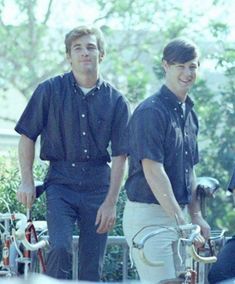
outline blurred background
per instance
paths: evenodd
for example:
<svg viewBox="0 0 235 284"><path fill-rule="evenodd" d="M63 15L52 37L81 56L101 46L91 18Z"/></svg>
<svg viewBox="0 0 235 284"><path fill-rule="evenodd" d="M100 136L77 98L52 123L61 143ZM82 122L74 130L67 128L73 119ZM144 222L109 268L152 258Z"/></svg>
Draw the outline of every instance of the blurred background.
<svg viewBox="0 0 235 284"><path fill-rule="evenodd" d="M64 35L77 25L88 24L93 24L101 28L105 35L107 47L107 54L101 68L103 77L115 85L130 101L132 110L142 100L151 94L161 86L163 77L161 62L162 47L171 39L180 36L186 37L194 41L199 47L201 51L201 64L199 77L196 84L191 92L200 121L199 145L200 149L200 163L196 168L198 176L212 176L220 181L221 189L214 199L208 200L207 218L212 228L226 228L229 236L235 233L235 212L232 197L226 190L232 170L235 165L235 20L234 16L235 6L235 1L231 0L115 0L82 0L0 0L0 146L0 194L11 204L14 211L23 209L15 200L15 192L19 183L19 175L16 157L18 135L13 132L15 124L37 84L49 77L63 73L70 69L65 57L64 40ZM122 235L121 221L123 204L125 203L125 194L123 190L119 203L119 221L111 234L116 235ZM44 218L44 201L40 202L35 207L35 218ZM44 167L39 164L35 168L35 176L40 179L44 176ZM111 257L109 265L113 264Z"/></svg>

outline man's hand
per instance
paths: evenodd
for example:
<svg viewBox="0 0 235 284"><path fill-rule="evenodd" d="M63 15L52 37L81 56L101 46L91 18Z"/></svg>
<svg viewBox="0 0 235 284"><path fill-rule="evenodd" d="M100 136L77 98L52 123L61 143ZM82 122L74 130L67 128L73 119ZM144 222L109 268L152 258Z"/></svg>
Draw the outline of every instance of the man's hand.
<svg viewBox="0 0 235 284"><path fill-rule="evenodd" d="M98 233L100 234L105 233L112 229L115 223L116 219L116 205L105 200L101 205L97 213L95 225L98 225L97 232Z"/></svg>
<svg viewBox="0 0 235 284"><path fill-rule="evenodd" d="M30 184L28 185L21 183L20 187L18 189L16 196L17 196L17 200L27 207L27 208L31 208L34 201L36 197L36 192L34 184Z"/></svg>
<svg viewBox="0 0 235 284"><path fill-rule="evenodd" d="M211 229L209 225L201 215L200 212L198 215L196 212L194 216L192 216L192 223L197 224L200 226L201 230L201 234L206 240L209 239L210 235Z"/></svg>
<svg viewBox="0 0 235 284"><path fill-rule="evenodd" d="M194 243L194 244L196 248L200 248L204 246L206 241L204 237L200 234L200 235L195 238Z"/></svg>

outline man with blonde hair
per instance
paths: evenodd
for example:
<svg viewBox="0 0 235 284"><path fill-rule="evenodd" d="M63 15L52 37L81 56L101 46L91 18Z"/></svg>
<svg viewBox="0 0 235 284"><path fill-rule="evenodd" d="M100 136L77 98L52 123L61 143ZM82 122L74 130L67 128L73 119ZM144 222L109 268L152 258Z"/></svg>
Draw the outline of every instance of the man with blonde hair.
<svg viewBox="0 0 235 284"><path fill-rule="evenodd" d="M66 279L71 278L72 246L73 227L76 222L79 229L79 280L96 281L100 280L107 237L107 232L114 226L116 215L116 204L123 175L127 151L126 142L126 131L129 115L129 110L127 102L118 90L100 77L100 66L105 54L105 50L103 36L100 30L92 27L81 26L73 29L65 37L66 56L71 66L71 72L46 80L37 87L17 124L15 129L21 136L19 144L19 157L21 172L21 184L17 193L18 200L28 207L32 207L35 197L35 188L33 176L33 168L35 145L38 136L41 135L40 159L49 161L49 168L44 183L47 200L47 217L50 245L47 263L47 275L55 278ZM108 164L111 160L108 148L111 142L112 165L111 170Z"/></svg>

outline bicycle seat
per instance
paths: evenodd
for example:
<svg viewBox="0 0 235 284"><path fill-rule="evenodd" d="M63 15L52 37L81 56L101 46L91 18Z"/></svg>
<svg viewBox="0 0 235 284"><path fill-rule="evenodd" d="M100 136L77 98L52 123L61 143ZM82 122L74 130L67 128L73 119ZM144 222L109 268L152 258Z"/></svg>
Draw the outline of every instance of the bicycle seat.
<svg viewBox="0 0 235 284"><path fill-rule="evenodd" d="M204 196L209 197L213 197L214 193L217 191L220 186L219 182L217 179L210 177L204 176L202 177L198 177L196 181L197 183L197 195L203 194Z"/></svg>

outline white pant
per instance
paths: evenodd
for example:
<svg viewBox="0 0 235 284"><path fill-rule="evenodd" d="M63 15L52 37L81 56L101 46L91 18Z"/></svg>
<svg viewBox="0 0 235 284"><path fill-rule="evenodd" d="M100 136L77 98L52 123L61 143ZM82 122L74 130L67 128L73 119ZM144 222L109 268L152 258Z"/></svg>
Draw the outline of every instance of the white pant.
<svg viewBox="0 0 235 284"><path fill-rule="evenodd" d="M123 220L124 235L130 248L130 253L135 264L142 283L157 283L162 280L169 279L177 277L178 273L184 269L181 265L177 252L177 244L178 237L175 232L169 231L159 234L146 242L144 252L148 259L157 261L159 260L164 262L164 265L159 267L154 266L150 266L144 263L140 257L138 249L132 247L132 238L142 229L147 226L151 226L144 229L135 237L135 241L139 240L148 233L157 229L161 226L176 226L176 220L167 215L160 205L154 204L149 204L136 202L132 202L128 200L125 206ZM186 209L184 209L184 210L186 214Z"/></svg>

